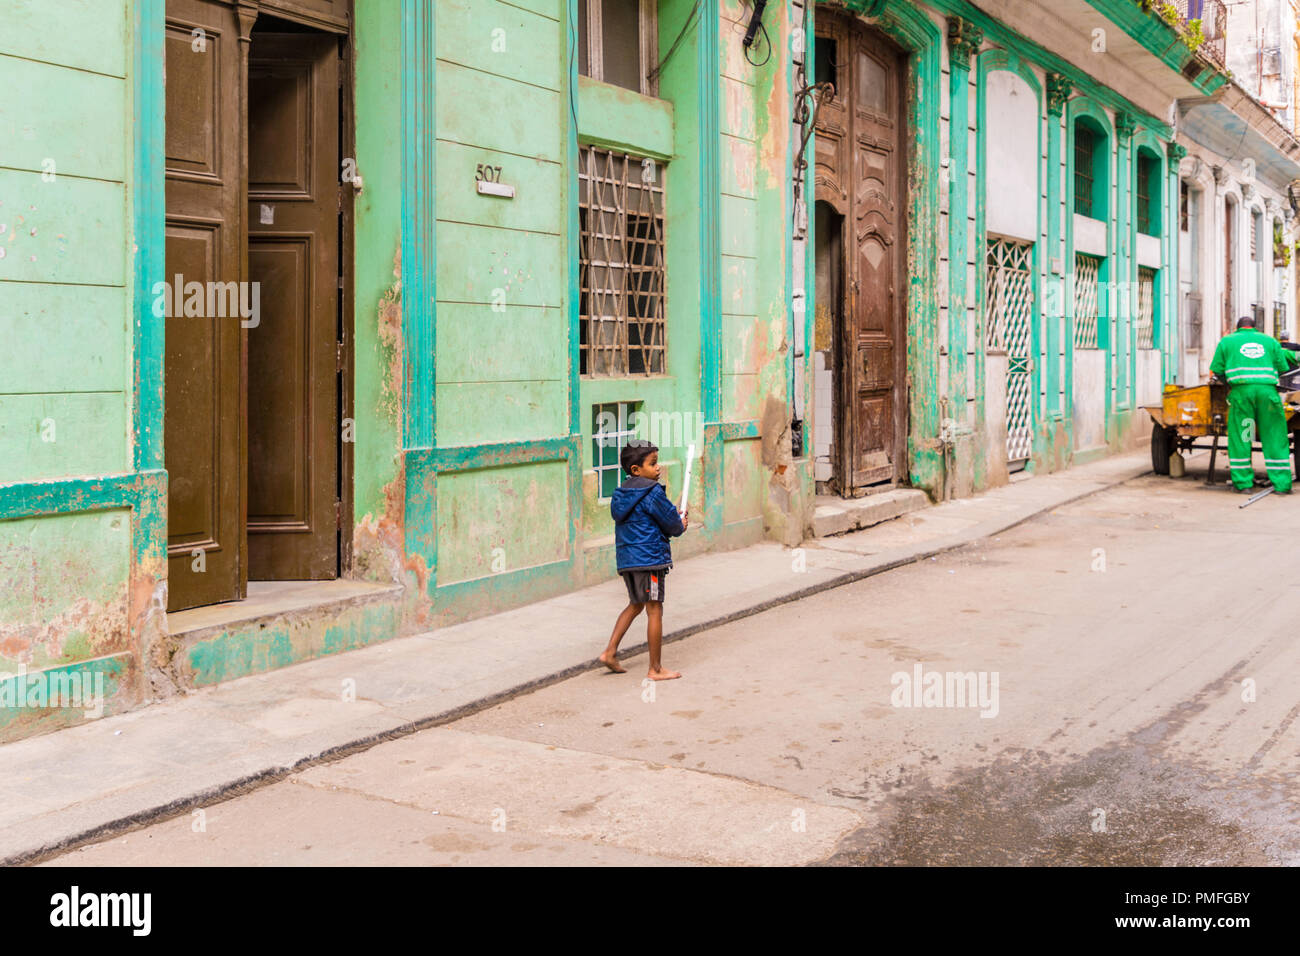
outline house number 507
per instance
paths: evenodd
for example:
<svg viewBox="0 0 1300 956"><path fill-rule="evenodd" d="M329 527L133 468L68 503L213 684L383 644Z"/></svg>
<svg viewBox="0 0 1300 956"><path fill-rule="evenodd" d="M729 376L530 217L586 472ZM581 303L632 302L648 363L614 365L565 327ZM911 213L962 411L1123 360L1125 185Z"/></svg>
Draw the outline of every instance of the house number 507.
<svg viewBox="0 0 1300 956"><path fill-rule="evenodd" d="M476 180L488 182L500 182L502 167L484 164L477 164L476 171Z"/></svg>

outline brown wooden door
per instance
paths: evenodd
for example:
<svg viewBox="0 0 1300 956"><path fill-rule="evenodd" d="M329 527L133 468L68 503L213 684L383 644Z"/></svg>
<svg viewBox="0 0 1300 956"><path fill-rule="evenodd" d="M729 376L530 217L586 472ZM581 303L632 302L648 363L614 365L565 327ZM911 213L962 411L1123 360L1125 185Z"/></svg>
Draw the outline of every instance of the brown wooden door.
<svg viewBox="0 0 1300 956"><path fill-rule="evenodd" d="M179 294L171 287L170 302L190 301L190 311L169 309L166 323L164 445L168 475L168 610L243 598L245 591L242 446L243 442L241 326L239 316L209 314L208 284L242 280L242 182L240 102L240 43L233 9L202 0L168 0L165 42L166 142L166 282L183 286ZM192 299L185 288L203 290Z"/></svg>
<svg viewBox="0 0 1300 956"><path fill-rule="evenodd" d="M816 131L817 199L828 203L845 217L843 301L832 310L841 320L835 336L835 481L841 494L861 493L866 486L905 479L906 397L905 355L906 145L903 116L905 56L885 38L851 18L826 11L818 13L817 77L835 82L835 96L819 108Z"/></svg>
<svg viewBox="0 0 1300 956"><path fill-rule="evenodd" d="M850 300L843 344L847 435L843 444L847 454L846 483L854 489L904 477L905 392L905 339L903 333L905 270L905 143L903 137L903 57L886 39L856 24L845 47L851 54L849 86L846 91L850 108L852 160L849 269Z"/></svg>
<svg viewBox="0 0 1300 956"><path fill-rule="evenodd" d="M259 324L248 329L249 480L247 525L250 573L253 580L329 579L338 575L338 524L339 374L339 66L338 39L318 33L272 34L254 31L249 61L248 204L249 274L259 291Z"/></svg>

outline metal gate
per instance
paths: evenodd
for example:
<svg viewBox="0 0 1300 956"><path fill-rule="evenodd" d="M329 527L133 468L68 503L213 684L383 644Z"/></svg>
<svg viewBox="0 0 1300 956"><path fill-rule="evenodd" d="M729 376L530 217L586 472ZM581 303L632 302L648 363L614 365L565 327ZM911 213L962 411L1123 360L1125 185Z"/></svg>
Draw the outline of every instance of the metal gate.
<svg viewBox="0 0 1300 956"><path fill-rule="evenodd" d="M1007 397L1006 401L1007 459L1012 462L1028 459L1032 444L1032 347L1031 325L1033 310L1032 244L997 238L988 240L987 264L986 351L1004 351L1007 357Z"/></svg>
<svg viewBox="0 0 1300 956"><path fill-rule="evenodd" d="M1099 278L1100 260L1089 255L1077 254L1076 259L1074 301L1074 345L1076 349L1095 349L1099 347L1098 323L1099 319Z"/></svg>

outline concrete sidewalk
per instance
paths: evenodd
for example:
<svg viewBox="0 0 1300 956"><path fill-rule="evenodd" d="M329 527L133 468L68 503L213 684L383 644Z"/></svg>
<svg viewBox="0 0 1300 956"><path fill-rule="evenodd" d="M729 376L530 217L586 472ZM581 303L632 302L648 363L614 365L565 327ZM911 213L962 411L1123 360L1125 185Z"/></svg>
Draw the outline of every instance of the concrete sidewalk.
<svg viewBox="0 0 1300 956"><path fill-rule="evenodd" d="M0 747L0 863L18 863L157 818L204 806L316 763L461 716L591 668L627 595L620 579L460 625L221 684L176 700ZM1033 516L1150 471L1149 453L1143 450L1052 475L1024 478L978 497L947 502L856 533L806 542L799 553L772 543L682 560L672 572L672 599L665 612L666 640L671 641L999 533ZM624 658L644 649L644 627L638 620L624 642ZM645 659L626 665L637 680Z"/></svg>

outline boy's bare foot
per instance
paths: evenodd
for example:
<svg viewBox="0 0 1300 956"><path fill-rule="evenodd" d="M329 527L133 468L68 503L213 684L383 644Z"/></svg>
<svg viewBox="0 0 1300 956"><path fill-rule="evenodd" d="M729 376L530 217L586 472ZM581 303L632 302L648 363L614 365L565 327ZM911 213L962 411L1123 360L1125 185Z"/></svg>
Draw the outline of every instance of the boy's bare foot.
<svg viewBox="0 0 1300 956"><path fill-rule="evenodd" d="M682 677L681 673L660 668L659 670L649 670L647 675L648 679L659 681L660 680L666 680L677 679Z"/></svg>
<svg viewBox="0 0 1300 956"><path fill-rule="evenodd" d="M615 673L626 673L626 670L618 662L615 656L606 651L598 657L598 661L603 664L611 671Z"/></svg>

